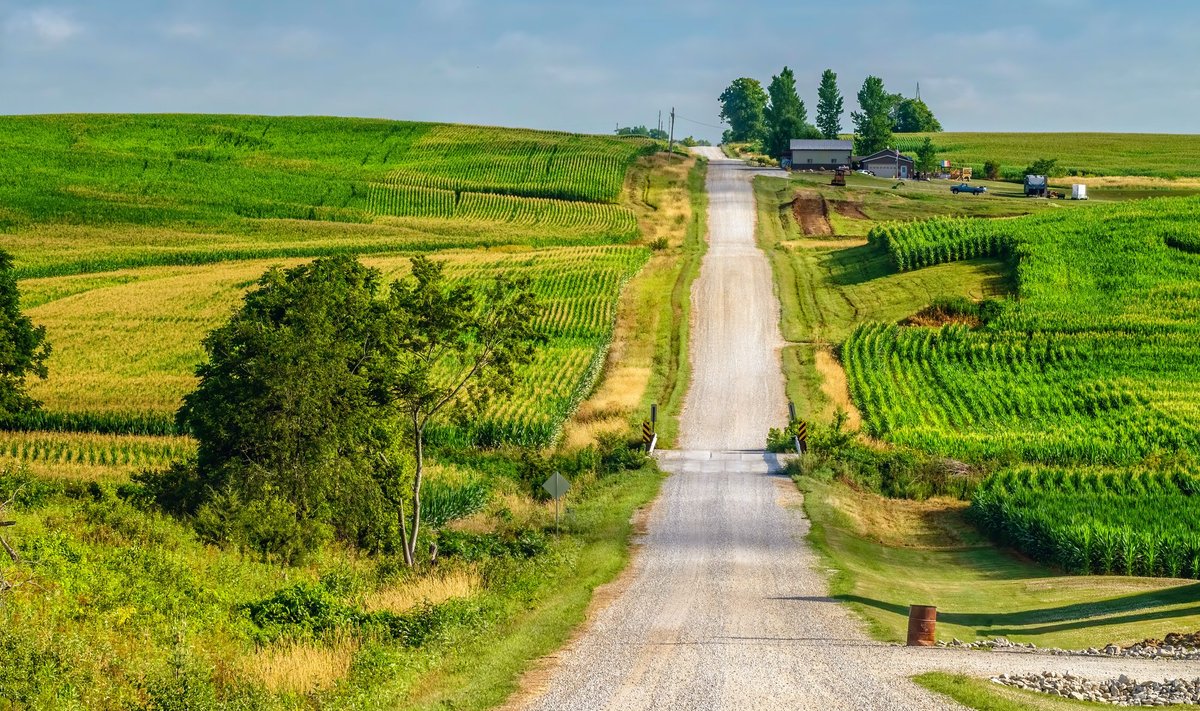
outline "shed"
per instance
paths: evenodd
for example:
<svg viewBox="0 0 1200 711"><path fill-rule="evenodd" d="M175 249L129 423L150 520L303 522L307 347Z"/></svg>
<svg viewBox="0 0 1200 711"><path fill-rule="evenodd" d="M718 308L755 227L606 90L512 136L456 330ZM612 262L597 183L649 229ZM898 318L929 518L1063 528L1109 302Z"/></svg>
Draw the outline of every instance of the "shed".
<svg viewBox="0 0 1200 711"><path fill-rule="evenodd" d="M860 167L870 171L878 177L907 179L915 175L915 164L913 160L894 149L885 149L860 159Z"/></svg>
<svg viewBox="0 0 1200 711"><path fill-rule="evenodd" d="M843 166L850 166L853 142L848 140L796 139L792 139L789 146L792 166L793 170L831 170Z"/></svg>

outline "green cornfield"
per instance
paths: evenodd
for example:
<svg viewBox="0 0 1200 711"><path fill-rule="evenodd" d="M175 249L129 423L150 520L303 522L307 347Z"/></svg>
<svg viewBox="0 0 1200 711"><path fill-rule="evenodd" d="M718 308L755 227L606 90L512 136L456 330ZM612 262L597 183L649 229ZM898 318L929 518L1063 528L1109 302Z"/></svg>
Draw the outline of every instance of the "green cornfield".
<svg viewBox="0 0 1200 711"><path fill-rule="evenodd" d="M629 166L660 146L652 140L516 129L341 118L208 115L56 115L0 117L0 171L21 179L0 181L0 234L14 259L27 314L46 327L53 347L48 378L29 385L44 411L5 425L15 430L0 457L89 477L105 467L123 473L140 466L160 466L192 447L175 426L174 413L194 383L202 336L227 318L249 286L269 267L335 254L354 254L394 278L406 274L410 255L422 253L444 261L452 279L487 280L501 271L530 277L546 310L539 325L548 339L510 393L468 422L437 422L428 432L433 443L546 446L557 438L564 422L593 388L607 355L621 289L649 258L648 249L629 244L639 238L637 216L621 202Z"/></svg>
<svg viewBox="0 0 1200 711"><path fill-rule="evenodd" d="M939 220L881 226L871 237L886 246L899 270L985 255L1006 256L1014 267L1017 295L997 305L996 315L977 329L958 322L931 329L877 323L860 326L842 347L851 390L872 435L970 461L997 458L1055 465L1088 464L1133 465L1160 456L1188 455L1200 446L1200 255L1177 246L1200 235L1200 199L1150 200L1003 220Z"/></svg>
<svg viewBox="0 0 1200 711"><path fill-rule="evenodd" d="M975 494L968 515L980 529L998 542L1015 548L1037 560L1076 574L1111 574L1200 579L1200 478L1193 473L1156 471L1092 472L1056 469L1052 470L1015 469L999 473L985 480Z"/></svg>
<svg viewBox="0 0 1200 711"><path fill-rule="evenodd" d="M1005 178L1020 180L1023 169L1035 160L1043 158L1057 159L1059 165L1071 175L1104 176L1154 176L1165 178L1200 176L1194 157L1200 153L1200 136L1179 134L1064 133L1000 133L944 132L923 134L896 134L896 147L907 153L914 153L927 135L938 148L940 159L949 159L957 165L970 165L980 172L985 161L997 161Z"/></svg>

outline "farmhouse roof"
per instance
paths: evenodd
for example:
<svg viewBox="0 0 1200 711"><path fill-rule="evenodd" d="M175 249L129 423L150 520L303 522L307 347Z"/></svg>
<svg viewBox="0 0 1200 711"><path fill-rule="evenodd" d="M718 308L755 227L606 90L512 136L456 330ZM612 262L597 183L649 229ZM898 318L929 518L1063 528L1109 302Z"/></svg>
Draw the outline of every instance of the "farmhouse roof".
<svg viewBox="0 0 1200 711"><path fill-rule="evenodd" d="M851 150L854 142L847 140L800 139L790 139L790 150L811 150L834 151L842 151Z"/></svg>
<svg viewBox="0 0 1200 711"><path fill-rule="evenodd" d="M897 150L893 149L885 149L861 158L860 157L859 162L865 163L884 159L894 161L899 157L900 162L914 163L913 159L904 155Z"/></svg>

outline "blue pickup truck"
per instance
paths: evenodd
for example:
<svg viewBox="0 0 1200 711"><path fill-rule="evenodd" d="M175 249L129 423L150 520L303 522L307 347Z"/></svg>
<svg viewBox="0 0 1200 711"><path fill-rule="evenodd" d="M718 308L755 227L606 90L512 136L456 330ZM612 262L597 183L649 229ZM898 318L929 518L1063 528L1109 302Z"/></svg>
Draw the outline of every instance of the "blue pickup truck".
<svg viewBox="0 0 1200 711"><path fill-rule="evenodd" d="M980 194L988 192L986 186L973 186L966 183L961 183L961 184L953 186L950 189L953 194L965 193L972 194Z"/></svg>

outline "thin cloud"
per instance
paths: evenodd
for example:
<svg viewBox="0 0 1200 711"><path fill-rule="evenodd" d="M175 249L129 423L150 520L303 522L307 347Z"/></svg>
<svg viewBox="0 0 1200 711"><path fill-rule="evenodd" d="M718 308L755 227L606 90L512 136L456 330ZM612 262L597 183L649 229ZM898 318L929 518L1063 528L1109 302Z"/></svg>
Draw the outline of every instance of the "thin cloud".
<svg viewBox="0 0 1200 711"><path fill-rule="evenodd" d="M56 45L61 44L83 33L83 26L75 20L68 12L48 7L42 7L15 14L6 24L7 33L31 39L45 45Z"/></svg>
<svg viewBox="0 0 1200 711"><path fill-rule="evenodd" d="M211 32L207 26L199 23L181 21L170 24L165 27L161 30L166 37L176 39L197 40L204 39L210 36Z"/></svg>

